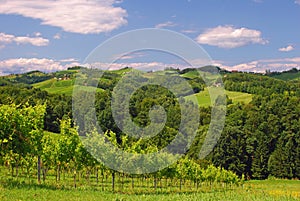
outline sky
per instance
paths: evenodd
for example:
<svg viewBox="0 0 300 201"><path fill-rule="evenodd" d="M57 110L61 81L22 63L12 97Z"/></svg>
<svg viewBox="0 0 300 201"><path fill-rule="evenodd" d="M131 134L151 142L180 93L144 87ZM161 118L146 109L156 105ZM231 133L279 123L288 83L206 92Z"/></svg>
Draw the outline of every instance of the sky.
<svg viewBox="0 0 300 201"><path fill-rule="evenodd" d="M228 70L235 70L257 72L288 70L292 68L300 68L300 0L150 0L23 0L0 0L0 76L15 73L22 73L34 70L39 70L45 72L51 72L61 70L77 65L82 65L90 52L103 42L121 33L137 29L149 28L168 29L184 35L193 40L207 52L212 59L212 63ZM132 52L120 58L115 67L135 66L145 68L157 65L158 66L184 67L185 63L163 52L148 51Z"/></svg>

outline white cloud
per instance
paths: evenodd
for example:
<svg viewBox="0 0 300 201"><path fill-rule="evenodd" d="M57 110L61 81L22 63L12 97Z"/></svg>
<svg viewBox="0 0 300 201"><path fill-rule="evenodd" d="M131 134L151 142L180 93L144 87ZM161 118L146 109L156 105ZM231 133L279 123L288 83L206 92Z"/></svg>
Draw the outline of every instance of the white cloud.
<svg viewBox="0 0 300 201"><path fill-rule="evenodd" d="M162 23L156 25L155 28L159 28L172 27L176 26L178 25L173 22L169 21L166 22Z"/></svg>
<svg viewBox="0 0 300 201"><path fill-rule="evenodd" d="M65 59L62 59L58 61L65 63L69 63L72 62L70 63L78 62L78 60L74 58L69 58Z"/></svg>
<svg viewBox="0 0 300 201"><path fill-rule="evenodd" d="M69 59L57 61L51 59L43 58L15 58L13 59L9 59L0 61L0 75L14 74L27 72L35 70L39 70L45 72L51 72L65 69L68 67L72 66L81 65L74 59Z"/></svg>
<svg viewBox="0 0 300 201"><path fill-rule="evenodd" d="M300 57L295 57L293 58L289 58L269 59L265 59L247 62L248 63L243 63L231 65L225 64L227 62L218 61L214 61L215 65L219 66L222 68L229 70L234 70L252 72L265 72L266 70L277 71L282 71L289 70L293 68L295 68L300 69Z"/></svg>
<svg viewBox="0 0 300 201"><path fill-rule="evenodd" d="M57 39L61 39L61 35L58 33L54 35L53 38L59 40Z"/></svg>
<svg viewBox="0 0 300 201"><path fill-rule="evenodd" d="M183 33L189 33L187 34L192 33L196 33L198 31L191 29L188 29L180 31Z"/></svg>
<svg viewBox="0 0 300 201"><path fill-rule="evenodd" d="M300 5L300 0L295 0L295 3L299 5Z"/></svg>
<svg viewBox="0 0 300 201"><path fill-rule="evenodd" d="M121 26L127 24L127 12L123 8L114 6L114 4L119 2L112 0L57 0L43 0L39 1L33 0L9 0L5 1L1 1L0 14L16 14L40 20L42 24L63 28L64 31L85 34L94 33L109 32L120 27Z"/></svg>
<svg viewBox="0 0 300 201"><path fill-rule="evenodd" d="M43 35L39 32L35 32L34 35L36 37L41 37Z"/></svg>
<svg viewBox="0 0 300 201"><path fill-rule="evenodd" d="M269 42L261 37L261 32L257 30L250 29L242 27L243 28L236 28L232 26L228 25L225 26L220 26L213 28L208 29L203 33L199 35L196 39L197 42L201 44L206 44L223 48L234 48L244 46L250 44L265 44Z"/></svg>
<svg viewBox="0 0 300 201"><path fill-rule="evenodd" d="M143 52L134 52L132 53L127 54L123 55L120 55L118 59L119 60L128 60L138 58L144 57L147 55Z"/></svg>
<svg viewBox="0 0 300 201"><path fill-rule="evenodd" d="M2 43L2 46L6 44L12 43L23 44L30 44L36 46L47 46L49 44L49 40L38 36L37 37L19 36L9 35L11 34L0 33L0 46Z"/></svg>
<svg viewBox="0 0 300 201"><path fill-rule="evenodd" d="M284 52L288 52L294 50L294 47L291 45L286 46L288 47L283 47L278 49L278 51Z"/></svg>

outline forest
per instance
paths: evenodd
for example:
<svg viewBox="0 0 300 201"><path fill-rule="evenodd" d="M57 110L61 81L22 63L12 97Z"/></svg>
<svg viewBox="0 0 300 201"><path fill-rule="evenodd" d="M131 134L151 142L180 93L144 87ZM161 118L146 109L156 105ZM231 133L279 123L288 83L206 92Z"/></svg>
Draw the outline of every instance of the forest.
<svg viewBox="0 0 300 201"><path fill-rule="evenodd" d="M81 67L74 67L64 71L48 74L36 71L24 74L4 76L0 78L0 158L1 170L12 177L16 177L24 175L28 178L36 178L38 183L47 182L48 175L54 175L57 182L67 177L72 178L72 186L76 187L78 182L84 178L88 183L93 178L105 188L104 182L110 178L111 182L111 189L115 190L117 179L123 185L130 185L133 189L136 183L147 185L149 181L153 187L174 185L181 189L186 185L196 189L203 186L218 187L240 185L246 180L271 178L300 179L300 83L299 79L284 80L279 78L280 73L259 74L239 72L230 72L219 69L226 91L249 95L250 101L236 100L232 96L226 95L227 100L225 125L219 140L211 153L203 159L198 158L211 118L211 106L204 107L190 101L186 98L192 94L188 91L182 93L179 100L166 88L156 85L148 85L140 88L130 97L129 108L131 119L137 125L144 127L150 124L149 110L156 105L162 106L166 112L167 119L163 128L157 135L146 140L139 140L126 135L116 124L111 109L111 102L114 87L131 68L127 68L114 71L105 71L100 79L96 81L97 88L96 93L95 106L97 121L104 133L103 141L110 141L114 146L131 153L152 153L161 150L169 144L178 133L181 117L180 104L186 105L187 114L198 107L200 117L195 138L188 149L183 151L185 156L172 165L157 172L138 175L125 174L108 168L95 159L82 143L79 134L84 133L92 137L96 133L73 122L72 97L72 89L77 72ZM176 73L185 79L192 87L193 93L197 94L206 90L205 82L198 76L196 69L168 69L160 73ZM183 131L180 136L182 145L177 143L176 148L184 147L188 138ZM170 156L166 155L165 160L170 160ZM99 147L105 147L100 141ZM299 73L293 71L287 73Z"/></svg>

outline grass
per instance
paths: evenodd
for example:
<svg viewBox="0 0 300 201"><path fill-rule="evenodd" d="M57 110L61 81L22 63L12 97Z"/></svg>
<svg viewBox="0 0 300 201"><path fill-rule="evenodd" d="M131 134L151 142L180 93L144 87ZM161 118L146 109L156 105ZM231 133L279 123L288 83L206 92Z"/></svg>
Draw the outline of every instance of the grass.
<svg viewBox="0 0 300 201"><path fill-rule="evenodd" d="M193 71L188 71L188 72L181 75L179 76L190 79L195 79L193 78L199 77L207 81L214 81L219 78L220 78L220 75L218 74L213 74L209 72L207 72L200 70L191 70Z"/></svg>
<svg viewBox="0 0 300 201"><path fill-rule="evenodd" d="M188 71L188 72L181 75L183 77L192 79L200 76L197 70L192 70L194 71Z"/></svg>
<svg viewBox="0 0 300 201"><path fill-rule="evenodd" d="M229 99L232 99L233 103L235 103L242 102L247 103L251 102L252 98L252 95L247 93L238 92L230 91L225 90L225 94L228 95ZM186 99L188 100L192 100L193 97L191 96L196 96L198 103L199 106L203 107L207 107L211 105L211 101L210 97L209 92L206 88L205 90L198 93L194 95L187 96Z"/></svg>
<svg viewBox="0 0 300 201"><path fill-rule="evenodd" d="M74 80L70 79L71 80L62 80L54 79L55 78L34 84L33 83L33 87L38 88L39 88L42 90L44 90L51 94L61 94L72 95L73 90Z"/></svg>
<svg viewBox="0 0 300 201"><path fill-rule="evenodd" d="M129 72L133 70L132 68L124 68L116 70L112 70L110 71L121 75L122 75L127 72Z"/></svg>
<svg viewBox="0 0 300 201"><path fill-rule="evenodd" d="M229 91L225 91L225 92L228 96L234 103L241 102L243 102L247 104L247 103L251 102L252 98L252 94L245 93L239 92Z"/></svg>
<svg viewBox="0 0 300 201"><path fill-rule="evenodd" d="M38 88L42 90L44 90L51 94L64 94L70 96L71 96L73 92L74 84L75 80L73 79L65 80L51 79L49 80L48 80L34 84L33 83L33 87ZM95 88L90 86L81 86L81 90L83 90L91 92L95 90ZM97 91L103 91L103 89L97 88Z"/></svg>
<svg viewBox="0 0 300 201"><path fill-rule="evenodd" d="M214 200L243 201L253 200L258 201L292 201L300 200L300 180L290 180L272 179L259 181L255 180L246 181L240 186L230 186L224 187L220 184L214 184L212 188L208 183L202 184L199 188L195 188L194 184L188 181L183 185L181 191L178 185L180 180L167 181L173 186L167 185L166 181L158 182L156 190L153 186L153 180L147 181L136 178L134 180L134 190L131 185L132 180L128 177L124 179L124 185L122 186L120 180L120 175L116 177L115 192L112 192L111 183L111 177L103 176L103 182L99 174L99 183L96 182L95 174L91 175L90 180L87 181L84 173L77 181L77 188L72 187L73 183L72 174L67 172L61 175L61 181L57 182L55 179L55 170L50 170L45 183L37 184L36 179L36 175L32 172L31 178L26 177L21 170L19 178L11 177L8 169L0 165L0 200L3 201L46 201L50 200L81 201L107 200L118 201L125 201L146 200L150 201L197 200L210 201ZM54 135L47 132L48 135ZM162 183L163 187L159 187Z"/></svg>
<svg viewBox="0 0 300 201"><path fill-rule="evenodd" d="M216 189L204 190L200 188L198 192L161 192L160 189L156 190L156 191L149 189L149 192L135 192L129 189L125 192L120 193L120 192L113 193L108 190L104 191L98 188L89 186L82 186L78 188L68 188L43 185L21 183L17 184L12 181L8 184L4 182L0 182L0 200L6 201L10 200L12 201L16 200L20 201L33 200L64 200L68 201L75 200L84 200L88 201L93 200L112 200L116 201L127 200L133 200L164 201L179 200L183 201L188 200L202 200L206 201L211 200L232 200L243 201L254 200L261 201L276 200L280 201L293 200L300 200L300 181L292 180L266 180L264 181L249 181L245 182L244 186L220 190Z"/></svg>

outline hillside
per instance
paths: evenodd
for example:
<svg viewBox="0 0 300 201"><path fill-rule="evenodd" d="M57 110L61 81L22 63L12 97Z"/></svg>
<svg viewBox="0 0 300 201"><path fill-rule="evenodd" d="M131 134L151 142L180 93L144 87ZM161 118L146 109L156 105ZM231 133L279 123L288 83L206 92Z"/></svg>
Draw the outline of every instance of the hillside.
<svg viewBox="0 0 300 201"><path fill-rule="evenodd" d="M74 67L70 68L66 69L68 70L59 71L51 73L46 73L39 71L31 71L26 73L20 74L11 74L13 75L0 76L0 86L18 84L22 84L29 85L49 80L55 78L60 79L69 78L73 78L80 68L81 67Z"/></svg>
<svg viewBox="0 0 300 201"><path fill-rule="evenodd" d="M270 76L274 78L288 81L289 80L299 80L300 78L300 72L293 73L291 72L286 72L288 73L283 73L276 75Z"/></svg>
<svg viewBox="0 0 300 201"><path fill-rule="evenodd" d="M298 69L294 68L292 69L287 71L279 72L274 72L268 73L268 77L269 75L270 77L278 79L287 81L292 80L299 80L300 78L300 71Z"/></svg>
<svg viewBox="0 0 300 201"><path fill-rule="evenodd" d="M277 90L282 92L286 90L285 83L286 80L295 80L300 79L300 73L296 68L282 73L274 72L268 75L245 73L232 73L227 71L221 70L220 71L223 76L223 81L225 85L227 95L234 103L239 102L249 103L252 98L251 94L269 93L268 90L271 91ZM34 86L32 87L46 91L51 94L63 94L68 96L72 95L75 79L75 75L81 67L74 67L67 70L51 73L43 73L39 71L34 71L22 74L5 76L0 78L0 86L20 84L29 85ZM199 76L197 69L185 69L181 71L177 69L168 69L168 70L157 72L159 74L164 75L166 74L171 75L178 72L180 76L188 80L195 90L198 99L198 103L202 106L206 106L210 105L210 101L208 91L203 89L205 88L203 80ZM133 70L127 67L119 70L106 71L99 83L99 90L102 88L104 90L113 87L114 83L122 77L127 72ZM151 74L145 74L146 77L151 77ZM93 90L92 88L86 87L87 90ZM294 82L293 85L297 85L298 82ZM186 99L190 99L188 95ZM257 83L261 83L258 86Z"/></svg>
<svg viewBox="0 0 300 201"><path fill-rule="evenodd" d="M74 71L72 70L62 71L56 73L56 75L60 75L60 78L56 77L40 82L33 84L32 86L39 89L44 90L51 94L63 94L69 96L73 95L72 94L75 80L75 76L73 75ZM98 91L104 90L111 87L108 86L112 84L111 80L120 79L123 74L131 70L130 68L126 68L112 71L107 71L100 80L99 85ZM240 102L249 103L252 98L251 94L241 92L227 91L226 92L230 100L231 98L234 103ZM206 89L196 94L198 101L199 106L206 107L211 105L209 94L207 89ZM189 80L192 85L197 81L199 76L197 70L191 70L184 73L180 75ZM156 72L160 75L162 75L169 74L167 75L178 74L174 71L169 71L167 70L165 71ZM144 75L149 78L152 77L150 72ZM85 86L86 90L92 90L93 87ZM191 95L187 95L186 98L191 100ZM70 75L71 72L71 76Z"/></svg>
<svg viewBox="0 0 300 201"><path fill-rule="evenodd" d="M36 83L32 85L33 87L38 88L42 90L44 90L51 94L59 94L72 95L74 80L73 79L67 80L58 80L57 78L53 78L42 82Z"/></svg>

